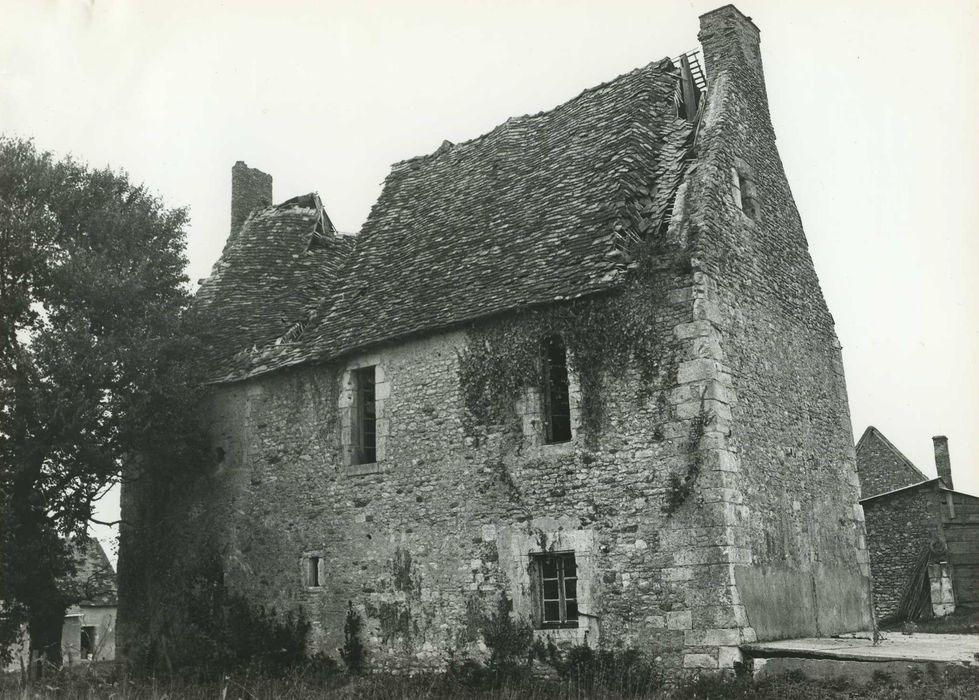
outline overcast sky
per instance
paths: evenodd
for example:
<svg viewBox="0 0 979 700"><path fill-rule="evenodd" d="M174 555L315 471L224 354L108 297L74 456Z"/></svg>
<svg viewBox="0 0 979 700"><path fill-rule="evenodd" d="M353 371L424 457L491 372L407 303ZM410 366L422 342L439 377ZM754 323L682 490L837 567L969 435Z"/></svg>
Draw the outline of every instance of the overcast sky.
<svg viewBox="0 0 979 700"><path fill-rule="evenodd" d="M349 1L0 0L0 132L33 137L39 146L99 166L119 167L157 192L169 205L189 207L190 278L206 277L226 238L230 213L230 167L239 159L274 175L275 201L318 190L335 225L345 233L360 230L391 163L484 133L509 117L549 109L587 88L644 64L697 47L698 15L721 4L720 0L475 0ZM803 219L815 265L842 341L855 437L874 424L930 477L935 473L930 437L948 435L956 488L979 495L979 122L979 0L747 0L736 4L759 25L771 109L783 161Z"/></svg>

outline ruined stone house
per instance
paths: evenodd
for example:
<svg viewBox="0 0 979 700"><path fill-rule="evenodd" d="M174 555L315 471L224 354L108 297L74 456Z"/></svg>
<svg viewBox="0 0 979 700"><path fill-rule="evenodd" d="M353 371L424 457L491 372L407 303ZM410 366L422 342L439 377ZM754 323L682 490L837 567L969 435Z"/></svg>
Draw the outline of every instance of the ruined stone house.
<svg viewBox="0 0 979 700"><path fill-rule="evenodd" d="M944 435L933 438L937 478L928 478L875 427L869 425L856 446L857 463L861 486L861 501L866 517L867 543L872 568L875 609L879 618L912 618L947 615L958 607L979 608L979 497L954 490L948 441Z"/></svg>
<svg viewBox="0 0 979 700"><path fill-rule="evenodd" d="M584 92L550 111L511 119L482 136L395 164L367 221L357 236L339 235L315 194L272 205L271 177L239 163L234 166L232 230L220 261L198 294L214 334L208 417L215 465L190 495L171 536L210 541L222 555L225 585L259 605L305 609L313 622L311 645L332 654L341 643L348 605L361 615L372 664L383 667L437 666L480 651L479 622L502 594L539 635L560 644L623 645L652 653L667 669L730 669L745 642L851 631L869 625L869 572L841 353L775 143L755 23L730 4L701 17L701 53L653 62ZM123 502L131 517L141 496L131 481ZM123 532L122 568L138 534Z"/></svg>

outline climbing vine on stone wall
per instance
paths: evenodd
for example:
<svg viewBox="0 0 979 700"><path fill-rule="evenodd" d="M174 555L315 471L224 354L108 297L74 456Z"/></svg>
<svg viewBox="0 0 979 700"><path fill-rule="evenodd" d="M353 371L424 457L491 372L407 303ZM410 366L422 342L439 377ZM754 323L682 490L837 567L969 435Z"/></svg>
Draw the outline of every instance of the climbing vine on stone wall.
<svg viewBox="0 0 979 700"><path fill-rule="evenodd" d="M713 412L705 408L706 390L701 396L701 405L699 414L691 423L689 436L687 444L688 462L686 472L682 477L675 473L670 474L667 486L663 512L671 516L689 497L693 493L695 485L701 471L702 452L700 450L700 442L707 427L713 419Z"/></svg>
<svg viewBox="0 0 979 700"><path fill-rule="evenodd" d="M637 402L644 400L655 378L675 361L661 320L655 317L677 271L676 264L664 265L660 258L647 251L640 258L627 283L615 292L532 309L473 326L468 330L469 344L460 354L459 371L462 395L467 415L466 433L474 436L480 427L487 429L494 427L519 431L515 406L525 387L542 387L542 342L550 336L560 335L567 347L569 368L577 377L581 392L581 416L586 439L594 443L605 417L604 376L622 377L631 365L638 370Z"/></svg>

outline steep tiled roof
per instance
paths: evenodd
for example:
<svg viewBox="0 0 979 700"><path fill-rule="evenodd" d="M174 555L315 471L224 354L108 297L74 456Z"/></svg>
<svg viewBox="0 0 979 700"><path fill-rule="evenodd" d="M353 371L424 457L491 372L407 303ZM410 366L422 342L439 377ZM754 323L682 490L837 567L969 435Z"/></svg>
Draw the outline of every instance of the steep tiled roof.
<svg viewBox="0 0 979 700"><path fill-rule="evenodd" d="M281 264L279 258L301 254L302 226L309 227L308 214L297 212L289 218L278 208L260 213L247 223L241 237L244 250L226 255L224 275L251 280L211 304L232 305L234 311L226 329L230 343L243 350L216 376L226 381L305 361L331 358L374 344L532 305L566 300L609 290L621 284L630 262L630 243L658 232L685 169L683 161L692 137L692 124L677 118L673 97L677 74L671 62L666 60L641 68L588 91L549 112L511 119L483 136L458 145L446 143L433 154L395 164L379 198L328 293L323 295L311 323L285 340L277 337L287 323L304 317L310 299L288 298L312 265L336 263L343 253L335 250L321 259Z"/></svg>

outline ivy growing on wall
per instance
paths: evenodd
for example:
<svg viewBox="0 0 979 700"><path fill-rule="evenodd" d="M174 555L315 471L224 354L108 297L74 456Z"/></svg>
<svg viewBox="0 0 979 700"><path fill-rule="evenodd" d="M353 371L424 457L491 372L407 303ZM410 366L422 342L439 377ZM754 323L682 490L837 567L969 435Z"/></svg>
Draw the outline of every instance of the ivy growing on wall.
<svg viewBox="0 0 979 700"><path fill-rule="evenodd" d="M687 449L689 457L686 472L682 477L675 473L671 473L667 486L663 512L670 516L676 512L687 500L693 492L701 470L701 462L702 456L699 449L701 440L707 427L713 418L713 413L705 408L706 391L701 397L701 406L699 414L691 423Z"/></svg>
<svg viewBox="0 0 979 700"><path fill-rule="evenodd" d="M466 434L475 435L478 427L519 430L515 406L525 387L541 387L543 382L541 356L543 339L558 334L567 347L569 369L577 376L581 392L580 409L585 438L594 443L605 418L605 399L602 382L606 376L622 378L631 365L638 370L640 382L637 388L637 401L644 400L653 380L674 361L661 320L655 316L677 270L675 265L665 266L649 252L641 257L629 280L619 290L606 294L531 309L472 326L468 331L469 345L460 353L459 372L463 399L467 414Z"/></svg>

